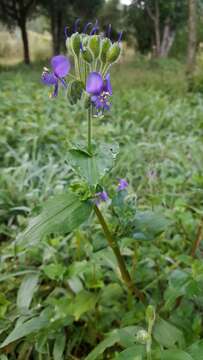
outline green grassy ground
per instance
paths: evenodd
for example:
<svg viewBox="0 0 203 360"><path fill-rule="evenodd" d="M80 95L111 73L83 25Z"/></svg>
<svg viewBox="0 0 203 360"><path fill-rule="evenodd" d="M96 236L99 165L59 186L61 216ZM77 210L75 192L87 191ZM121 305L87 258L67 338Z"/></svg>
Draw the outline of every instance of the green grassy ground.
<svg viewBox="0 0 203 360"><path fill-rule="evenodd" d="M71 239L58 237L35 247L17 251L12 241L26 225L29 212L37 213L43 200L67 187L73 177L72 171L67 161L67 152L71 142L86 135L86 119L80 105L71 108L62 92L57 100L49 100L47 88L41 85L39 80L42 66L38 64L30 69L23 66L12 68L1 68L0 79L1 86L0 97L0 235L2 258L0 265L2 285L0 296L0 337L2 341L12 328L16 318L38 313L38 302L55 309L54 327L43 333L44 344L40 343L41 332L36 335L34 345L30 337L23 345L32 351L32 359L48 359L47 345L52 349L55 337L64 326L67 338L66 359L82 359L112 329L129 325L145 327L144 307L126 298L122 288L108 267L99 264L96 255L100 250L107 262L112 260L105 248L105 242L95 222L93 232L89 226L73 235ZM121 238L121 246L129 261L135 261L136 274L134 279L142 289L146 288L148 300L156 306L159 316L173 325L178 332L173 339L174 328L159 328L154 335L154 359L159 359L157 349L182 347L186 352L190 345L202 337L202 320L203 302L202 283L203 269L201 257L202 245L197 250L197 260L190 256L193 245L202 229L203 203L203 160L202 156L203 100L200 94L188 94L183 65L175 61L149 62L141 59L137 62L118 64L112 75L114 92L112 111L102 120L94 119L93 132L95 141L118 142L120 146L120 154L110 179L105 181L106 188L110 190L118 177L126 177L130 182L129 197L142 210L161 212L169 220L170 224L164 234L137 241L126 235ZM81 286L99 296L98 307L84 311L75 323L67 324L60 323L65 313L65 306L53 291L65 288L63 281L71 274L78 278L81 271L83 279ZM4 280L11 272L41 269L41 285L33 301L32 309L25 315L16 306L16 298L22 277L10 277L11 281ZM97 359L117 359L116 354L125 349L127 344L118 344L102 355L97 355ZM19 356L20 350L10 350L9 359L25 359ZM165 338L171 337L169 343L162 341L159 331L166 331ZM184 295L181 307L176 306L176 299ZM56 264L55 273L51 273L50 264ZM67 265L69 270L60 277ZM193 356L192 360L201 359ZM112 285L107 282L110 277ZM125 357L132 360L136 357Z"/></svg>

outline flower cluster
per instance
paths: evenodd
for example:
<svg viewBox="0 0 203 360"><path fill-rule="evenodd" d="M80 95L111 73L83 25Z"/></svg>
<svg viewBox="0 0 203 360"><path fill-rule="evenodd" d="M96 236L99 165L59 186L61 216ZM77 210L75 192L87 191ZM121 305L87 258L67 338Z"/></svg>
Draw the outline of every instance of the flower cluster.
<svg viewBox="0 0 203 360"><path fill-rule="evenodd" d="M96 192L95 200L94 200L97 205L101 203L102 202L107 202L109 199L108 193L104 190L102 191L101 191L97 193ZM127 181L124 179L119 179L119 180L116 190L118 192L125 190L128 186L129 185Z"/></svg>
<svg viewBox="0 0 203 360"><path fill-rule="evenodd" d="M58 95L59 85L68 90L71 89L68 93L71 97L71 103L75 103L82 97L87 100L86 103L88 106L92 106L96 114L110 109L111 103L110 99L112 95L112 88L110 78L110 68L119 58L121 51L121 41L122 33L119 33L117 41L113 43L110 38L111 32L111 25L109 25L107 30L106 35L98 33L99 28L97 20L94 25L91 23L87 23L84 27L83 31L79 33L78 28L80 20L78 19L75 23L73 32L69 37L67 27L65 30L67 51L69 56L57 55L51 59L51 70L44 68L41 79L44 84L53 88L53 92L51 93L51 97L55 97ZM70 79L68 82L66 79L67 75Z"/></svg>

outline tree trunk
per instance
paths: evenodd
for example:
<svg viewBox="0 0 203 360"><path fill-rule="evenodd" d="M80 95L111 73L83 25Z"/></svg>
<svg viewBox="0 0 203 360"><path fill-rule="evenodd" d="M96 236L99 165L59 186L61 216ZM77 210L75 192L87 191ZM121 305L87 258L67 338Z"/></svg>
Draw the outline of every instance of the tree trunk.
<svg viewBox="0 0 203 360"><path fill-rule="evenodd" d="M167 57L172 46L175 38L175 31L171 30L170 18L167 18L165 22L165 24L164 28L162 41L160 51L160 57L165 58Z"/></svg>
<svg viewBox="0 0 203 360"><path fill-rule="evenodd" d="M28 65L30 64L30 60L29 45L28 36L26 26L26 21L27 20L23 19L19 22L19 26L21 30L22 41L23 43L24 59L24 63Z"/></svg>
<svg viewBox="0 0 203 360"><path fill-rule="evenodd" d="M61 46L63 33L62 19L63 17L62 10L58 9L52 9L51 14L51 26L52 40L53 54L55 55L59 54L61 50Z"/></svg>
<svg viewBox="0 0 203 360"><path fill-rule="evenodd" d="M195 66L196 52L196 48L197 36L196 31L197 33L196 27L196 23L197 5L196 0L188 0L189 11L188 26L188 47L187 66L187 71L188 75L193 75L194 70Z"/></svg>

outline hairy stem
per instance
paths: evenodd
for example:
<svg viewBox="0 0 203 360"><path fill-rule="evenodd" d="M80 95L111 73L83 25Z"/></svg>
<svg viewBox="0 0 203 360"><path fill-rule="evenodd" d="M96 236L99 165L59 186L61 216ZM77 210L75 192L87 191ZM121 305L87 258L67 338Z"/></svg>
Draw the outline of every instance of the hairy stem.
<svg viewBox="0 0 203 360"><path fill-rule="evenodd" d="M88 151L90 154L92 149L91 138L92 134L91 123L92 111L92 107L90 106L87 111L88 111Z"/></svg>
<svg viewBox="0 0 203 360"><path fill-rule="evenodd" d="M102 214L97 206L98 205L94 205L94 210L101 225L109 245L113 251L116 257L118 264L120 270L121 276L129 291L133 294L140 300L144 303L144 294L137 289L134 285L127 269L122 255L121 254L119 247L117 243L114 239Z"/></svg>

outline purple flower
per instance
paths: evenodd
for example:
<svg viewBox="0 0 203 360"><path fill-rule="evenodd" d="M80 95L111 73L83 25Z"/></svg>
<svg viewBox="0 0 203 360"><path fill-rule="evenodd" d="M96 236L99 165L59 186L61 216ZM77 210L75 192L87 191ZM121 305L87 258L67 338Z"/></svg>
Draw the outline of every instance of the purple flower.
<svg viewBox="0 0 203 360"><path fill-rule="evenodd" d="M117 189L117 191L121 191L126 189L127 188L129 184L128 183L125 179L120 179L119 182Z"/></svg>
<svg viewBox="0 0 203 360"><path fill-rule="evenodd" d="M49 72L49 70L45 68L45 69L42 74L41 79L44 84L48 86L54 86L54 90L51 96L55 98L58 94L59 82L65 87L66 87L66 83L64 79L63 78L69 73L71 65L69 59L66 57L62 55L56 55L58 56L54 56L51 60L51 64L52 72Z"/></svg>
<svg viewBox="0 0 203 360"><path fill-rule="evenodd" d="M109 110L111 105L109 101L109 98L112 94L112 88L110 80L110 75L109 73L107 74L105 79L103 81L102 75L98 72L91 72L88 77L87 79L86 86L86 90L91 96L91 100L95 107L97 111L102 110Z"/></svg>
<svg viewBox="0 0 203 360"><path fill-rule="evenodd" d="M94 201L96 205L98 205L102 202L104 202L108 201L109 198L107 192L105 191L101 191L103 192L99 192L95 194L95 199Z"/></svg>

